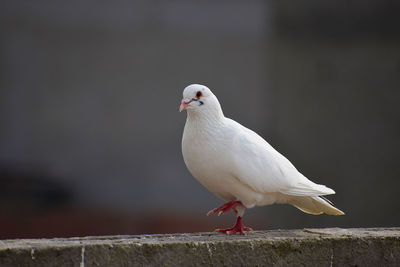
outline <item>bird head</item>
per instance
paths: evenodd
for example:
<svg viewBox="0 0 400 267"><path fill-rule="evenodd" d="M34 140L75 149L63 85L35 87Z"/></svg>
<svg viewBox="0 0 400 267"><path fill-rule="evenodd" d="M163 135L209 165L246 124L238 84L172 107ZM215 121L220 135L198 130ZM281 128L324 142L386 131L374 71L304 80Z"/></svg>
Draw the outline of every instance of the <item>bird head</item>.
<svg viewBox="0 0 400 267"><path fill-rule="evenodd" d="M183 98L180 105L179 110L180 112L187 109L192 110L199 110L205 107L201 107L206 104L207 104L207 100L209 99L212 94L210 90L205 86L197 84L193 84L186 87L183 92Z"/></svg>
<svg viewBox="0 0 400 267"><path fill-rule="evenodd" d="M211 91L209 88L203 85L193 84L186 87L183 92L183 98L179 107L179 111L187 110L189 115L204 117L211 119L214 118L220 118L224 117L220 104L217 98Z"/></svg>
<svg viewBox="0 0 400 267"><path fill-rule="evenodd" d="M198 84L193 84L186 87L183 92L183 98L179 110L180 112L184 110L199 111L205 110L213 106L217 103L219 104L218 100L208 87Z"/></svg>

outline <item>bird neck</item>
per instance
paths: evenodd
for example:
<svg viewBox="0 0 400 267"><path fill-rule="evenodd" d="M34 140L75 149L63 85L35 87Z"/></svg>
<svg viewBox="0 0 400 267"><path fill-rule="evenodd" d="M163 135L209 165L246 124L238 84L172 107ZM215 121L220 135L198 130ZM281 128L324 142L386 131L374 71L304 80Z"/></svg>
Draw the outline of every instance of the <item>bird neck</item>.
<svg viewBox="0 0 400 267"><path fill-rule="evenodd" d="M209 106L205 109L200 112L193 110L187 110L187 121L196 124L200 126L203 125L203 126L219 124L222 123L225 118L221 107L218 102L217 105L211 105Z"/></svg>

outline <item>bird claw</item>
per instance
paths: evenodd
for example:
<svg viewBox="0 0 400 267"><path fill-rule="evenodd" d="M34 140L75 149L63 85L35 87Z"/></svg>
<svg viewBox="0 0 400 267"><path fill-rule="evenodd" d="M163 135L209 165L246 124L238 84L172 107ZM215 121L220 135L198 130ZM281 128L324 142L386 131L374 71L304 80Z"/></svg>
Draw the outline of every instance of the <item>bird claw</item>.
<svg viewBox="0 0 400 267"><path fill-rule="evenodd" d="M223 229L215 229L214 232L220 232L225 233L228 235L239 233L243 235L246 235L245 231L252 231L253 229L249 227L245 227L242 223L242 216L237 216L237 220L235 225L231 228ZM207 216L217 213L218 217L219 216L226 213L230 210L232 209L236 216L237 214L238 215L238 210L235 208L238 206L243 206L243 204L239 201L230 201L219 207L212 210L207 213Z"/></svg>
<svg viewBox="0 0 400 267"><path fill-rule="evenodd" d="M233 210L235 214L237 214L237 210L234 208L237 206L242 206L243 204L239 201L230 201L219 207L209 211L207 214L207 216L211 215L212 214L218 213L218 217L219 216L226 213L230 210L232 209Z"/></svg>
<svg viewBox="0 0 400 267"><path fill-rule="evenodd" d="M240 233L242 235L246 235L246 232L244 231L252 231L253 229L249 227L244 227L244 226L241 228L235 227L224 229L215 229L214 232L219 232L226 233L228 235L237 234L235 233Z"/></svg>
<svg viewBox="0 0 400 267"><path fill-rule="evenodd" d="M208 216L213 214L216 213L215 209L208 211L206 215Z"/></svg>
<svg viewBox="0 0 400 267"><path fill-rule="evenodd" d="M232 228L222 229L215 229L214 232L220 232L230 235L234 234L239 233L242 235L246 235L246 232L244 231L252 231L253 229L249 227L247 227L242 224L242 220L240 216L237 219L236 223Z"/></svg>

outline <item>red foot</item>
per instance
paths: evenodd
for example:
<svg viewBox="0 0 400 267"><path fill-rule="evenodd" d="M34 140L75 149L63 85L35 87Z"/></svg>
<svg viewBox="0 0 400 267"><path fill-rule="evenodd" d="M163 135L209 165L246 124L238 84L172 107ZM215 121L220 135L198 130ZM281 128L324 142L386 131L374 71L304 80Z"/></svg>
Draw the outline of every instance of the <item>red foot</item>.
<svg viewBox="0 0 400 267"><path fill-rule="evenodd" d="M237 206L243 206L243 204L239 201L230 201L219 207L209 211L207 214L207 216L213 214L218 213L218 217L219 216L223 214L224 214L230 210L233 209L234 213L237 214L237 210L234 208Z"/></svg>
<svg viewBox="0 0 400 267"><path fill-rule="evenodd" d="M222 229L217 229L213 230L216 232L220 232L225 233L229 235L231 234L235 234L239 232L240 234L245 235L245 232L243 231L251 231L254 229L247 227L245 227L242 223L242 217L238 216L237 219L236 223L232 228Z"/></svg>

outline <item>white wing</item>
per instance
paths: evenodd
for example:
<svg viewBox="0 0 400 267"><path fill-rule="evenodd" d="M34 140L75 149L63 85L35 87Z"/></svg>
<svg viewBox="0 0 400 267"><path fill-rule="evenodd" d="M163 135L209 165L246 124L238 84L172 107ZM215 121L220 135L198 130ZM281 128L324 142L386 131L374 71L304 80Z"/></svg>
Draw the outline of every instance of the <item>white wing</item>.
<svg viewBox="0 0 400 267"><path fill-rule="evenodd" d="M295 196L316 196L334 194L333 190L323 185L316 184L309 180L296 169L291 162L278 152L261 137L257 134L236 122L227 118L227 126L229 129L229 140L231 144L227 149L227 153L229 153L230 169L231 173L243 183L247 185L257 192L262 193L278 192Z"/></svg>

